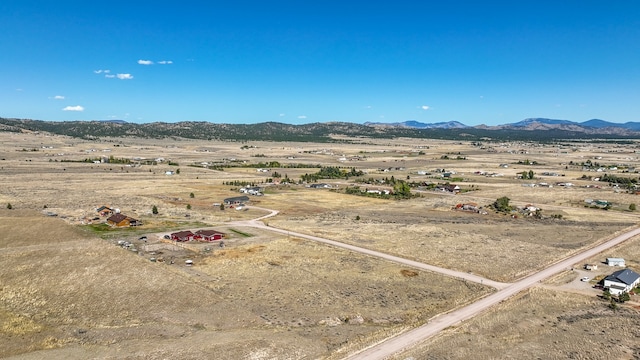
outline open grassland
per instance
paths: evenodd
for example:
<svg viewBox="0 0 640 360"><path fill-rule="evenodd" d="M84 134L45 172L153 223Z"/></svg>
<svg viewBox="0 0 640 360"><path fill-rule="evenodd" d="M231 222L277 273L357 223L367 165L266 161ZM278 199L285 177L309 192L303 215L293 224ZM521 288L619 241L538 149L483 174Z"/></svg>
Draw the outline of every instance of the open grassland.
<svg viewBox="0 0 640 360"><path fill-rule="evenodd" d="M640 328L636 325L640 319L640 313L637 309L625 307L614 310L607 307L608 303L592 297L548 290L539 288L533 288L516 297L500 304L483 314L459 326L447 329L435 338L393 357L397 360L410 358L419 359L496 359L528 358L545 359L602 359L606 358L631 359L640 357L640 344L637 340L640 336Z"/></svg>
<svg viewBox="0 0 640 360"><path fill-rule="evenodd" d="M473 300L489 291L486 287L401 267L390 263L299 239L276 237L270 241L237 245L230 239L225 249L215 250L207 256L194 254L195 266L149 262L147 258L117 247L105 240L78 237L78 232L59 219L46 218L40 214L4 210L0 222L4 231L18 233L25 223L45 223L48 231L40 236L11 238L0 251L2 285L0 291L0 357L24 354L25 358L39 358L45 350L48 358L91 357L120 358L162 358L169 357L206 358L214 355L221 359L264 358L293 359L326 357L359 347L421 322L437 314Z"/></svg>
<svg viewBox="0 0 640 360"><path fill-rule="evenodd" d="M310 203L315 205L308 211L298 210L294 206L282 212L284 216L269 221L272 225L325 237L460 271L471 272L500 281L512 281L546 265L579 249L594 243L622 229L630 224L611 221L590 222L566 220L553 220L515 219L500 215L483 215L451 211L460 197L422 198L403 202L372 200L356 197L347 205L334 208L326 208L319 192L308 192L304 194L298 192L299 203ZM325 199L335 195L328 193Z"/></svg>
<svg viewBox="0 0 640 360"><path fill-rule="evenodd" d="M602 175L575 165L590 160L627 169L640 167L639 159L630 145L600 144L543 145L531 143L474 143L418 139L373 140L360 138L332 144L255 142L245 143L172 139L157 140L129 138L90 141L43 134L0 133L0 316L0 357L32 358L231 359L336 359L489 293L489 288L409 268L300 239L229 223L268 215L267 209L279 210L278 216L264 220L271 226L323 237L501 281L512 281L611 236L639 222L637 213L628 207L640 201L637 194L584 177ZM612 339L637 337L630 325L638 315L628 308L614 313L596 299L552 287L575 281L576 274L564 274L540 288L524 293L411 353L417 359L428 358L432 348L434 358L489 358L536 354L541 358L601 358L600 345L619 358L639 356L630 342L610 346ZM361 178L410 180L420 183L458 183L464 192L456 196L423 188L412 190L422 197L399 201L340 193L345 186L391 189L390 185L354 183L354 179L327 179L334 189L311 189L299 184L266 184L275 172L297 181L301 175L315 173L318 166L354 167L367 173ZM542 209L543 219L516 217L490 212L486 215L451 210L457 203L474 202L485 207L504 195L516 206L532 204ZM165 234L181 229L215 228L230 234L223 249L214 244L189 244L186 248L160 242ZM144 226L115 230L106 226L94 209L104 204L119 209L122 213L143 221ZM264 186L264 196L251 198L249 210L219 209L223 198L241 195L238 190L243 183ZM589 261L600 262L607 256L623 257L637 270L640 265L637 239ZM585 207L586 198L611 201L611 210ZM128 251L113 245L119 239L133 242L139 251ZM259 173L254 165L274 161L281 164ZM533 180L516 179L517 172L534 170ZM588 346L583 350L578 335L588 333ZM606 170L621 176L637 177L637 173ZM149 258L161 256L176 262L151 262ZM524 187L542 181L554 187ZM453 179L443 179L442 168L452 172ZM131 163L100 162L111 157ZM194 267L184 267L184 259L194 259ZM572 182L572 187L557 186L558 182ZM536 165L517 164L528 159ZM480 342L478 353L470 344ZM299 163L310 167L285 167ZM137 238L148 235L148 243Z"/></svg>

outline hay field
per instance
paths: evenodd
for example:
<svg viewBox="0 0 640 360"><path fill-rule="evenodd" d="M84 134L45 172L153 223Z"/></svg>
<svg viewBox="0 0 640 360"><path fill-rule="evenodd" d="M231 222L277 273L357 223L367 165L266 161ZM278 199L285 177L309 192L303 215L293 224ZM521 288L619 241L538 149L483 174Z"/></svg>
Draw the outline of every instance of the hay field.
<svg viewBox="0 0 640 360"><path fill-rule="evenodd" d="M615 311L608 308L608 303L592 297L553 291L541 288L532 288L516 297L496 306L485 313L458 326L446 330L433 339L400 354L396 354L392 359L467 359L471 358L484 359L500 358L504 359L525 358L548 359L602 359L606 358L625 359L632 359L640 357L640 344L637 340L640 336L640 328L636 325L640 319L640 312L636 309L625 307Z"/></svg>

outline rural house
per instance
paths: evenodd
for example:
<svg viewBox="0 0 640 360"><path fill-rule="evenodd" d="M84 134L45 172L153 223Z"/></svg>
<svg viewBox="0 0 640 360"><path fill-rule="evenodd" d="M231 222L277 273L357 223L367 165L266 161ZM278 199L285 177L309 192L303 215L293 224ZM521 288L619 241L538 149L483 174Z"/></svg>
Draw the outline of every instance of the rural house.
<svg viewBox="0 0 640 360"><path fill-rule="evenodd" d="M250 198L247 196L239 196L235 197L232 197L224 199L224 204L227 205L236 205L244 203L250 201Z"/></svg>
<svg viewBox="0 0 640 360"><path fill-rule="evenodd" d="M170 234L170 239L179 242L184 242L194 240L195 236L195 234L189 230L184 230L186 231L181 231L174 233Z"/></svg>
<svg viewBox="0 0 640 360"><path fill-rule="evenodd" d="M630 269L622 269L624 270L619 270L606 277L604 280L604 288L609 290L610 293L614 295L618 295L624 292L628 292L640 284L640 275Z"/></svg>
<svg viewBox="0 0 640 360"><path fill-rule="evenodd" d="M607 258L606 261L607 265L612 266L617 266L624 267L626 266L625 261L623 258Z"/></svg>
<svg viewBox="0 0 640 360"><path fill-rule="evenodd" d="M139 226L142 225L142 222L136 219L132 218L120 213L116 213L107 219L107 223L112 226L119 227L135 226Z"/></svg>
<svg viewBox="0 0 640 360"><path fill-rule="evenodd" d="M96 209L96 210L100 216L108 216L113 214L114 212L112 209L106 206L102 206Z"/></svg>
<svg viewBox="0 0 640 360"><path fill-rule="evenodd" d="M195 234L194 238L198 240L205 241L209 242L217 240L220 240L226 236L226 234L218 231L216 230L198 230Z"/></svg>

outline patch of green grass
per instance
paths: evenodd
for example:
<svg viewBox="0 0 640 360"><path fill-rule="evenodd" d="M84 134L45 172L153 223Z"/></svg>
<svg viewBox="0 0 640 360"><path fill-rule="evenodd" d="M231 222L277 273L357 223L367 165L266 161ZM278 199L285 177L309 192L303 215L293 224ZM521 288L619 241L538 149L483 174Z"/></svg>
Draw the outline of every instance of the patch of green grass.
<svg viewBox="0 0 640 360"><path fill-rule="evenodd" d="M189 227L194 229L208 227L212 225L201 222L195 221L193 222L173 222L163 223L162 225L152 226L147 225L134 227L112 227L105 223L97 224L82 225L80 228L87 232L88 232L103 239L109 239L117 237L134 236L138 236L154 232L171 231L175 229L183 229ZM245 235L249 237L253 235Z"/></svg>
<svg viewBox="0 0 640 360"><path fill-rule="evenodd" d="M231 228L229 230L235 233L244 237L251 237L254 235L247 233Z"/></svg>

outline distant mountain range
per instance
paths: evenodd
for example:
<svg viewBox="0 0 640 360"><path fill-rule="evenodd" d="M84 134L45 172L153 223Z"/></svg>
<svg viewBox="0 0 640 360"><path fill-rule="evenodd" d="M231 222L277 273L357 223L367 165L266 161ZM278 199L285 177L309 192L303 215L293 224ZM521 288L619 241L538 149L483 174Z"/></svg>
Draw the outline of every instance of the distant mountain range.
<svg viewBox="0 0 640 360"><path fill-rule="evenodd" d="M593 119L581 122L577 122L569 120L561 120L541 118L529 118L518 122L501 125L489 126L485 125L469 126L457 121L452 121L432 123L423 123L418 121L412 120L394 123L382 123L368 122L364 125L375 126L379 126L404 127L418 129L463 129L467 128L492 129L509 129L530 130L563 129L575 131L580 131L586 128L602 129L607 128L621 128L636 131L640 131L640 122L628 122L621 124L598 119Z"/></svg>
<svg viewBox="0 0 640 360"><path fill-rule="evenodd" d="M518 122L492 126L483 125L473 126L469 126L457 121L430 123L424 123L413 120L395 123L377 123L369 122L364 124L370 126L377 126L400 127L420 129L458 129L473 128L491 130L502 130L506 129L517 130L561 130L590 133L594 134L601 133L611 134L614 133L626 134L630 131L635 132L640 131L640 122L614 123L598 119L593 119L582 122L576 122L568 120L564 120L541 118L528 118Z"/></svg>
<svg viewBox="0 0 640 360"><path fill-rule="evenodd" d="M484 140L509 141L513 140L552 141L578 139L640 139L640 122L613 123L597 119L589 120L581 123L571 121L540 118L532 118L513 123L493 126L481 125L471 127L456 121L432 123L423 123L413 120L397 123L368 123L362 124L343 122L312 123L296 125L274 122L268 122L252 124L230 124L199 121L187 121L172 123L157 122L140 124L117 120L71 121L48 121L24 119L9 119L0 117L0 131L17 132L43 132L93 140L105 138L135 137L160 139L165 138L180 138L235 141L265 140L270 141L341 142L370 138L386 139L399 137L462 140Z"/></svg>

